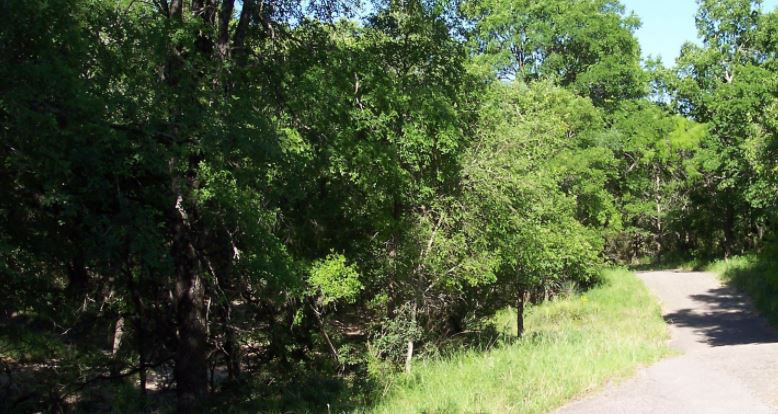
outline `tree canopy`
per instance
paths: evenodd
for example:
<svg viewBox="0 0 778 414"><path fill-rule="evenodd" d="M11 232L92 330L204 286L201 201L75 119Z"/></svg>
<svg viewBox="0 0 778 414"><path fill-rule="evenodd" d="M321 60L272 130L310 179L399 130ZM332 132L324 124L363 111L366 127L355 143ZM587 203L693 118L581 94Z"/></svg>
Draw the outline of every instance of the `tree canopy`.
<svg viewBox="0 0 778 414"><path fill-rule="evenodd" d="M675 67L641 61L635 31L641 23L616 0L337 1L199 0L44 0L0 2L0 361L12 384L0 390L0 411L98 412L120 404L135 412L173 408L182 413L234 410L279 412L327 409L327 404L366 404L371 380L401 368L412 372L414 361L489 343L491 317L507 306L518 308L517 331L522 334L523 308L566 290L596 286L603 266L664 254L726 255L763 248L775 236L778 195L778 59L778 14L761 12L760 0L700 1L696 20L703 43L685 45ZM343 390L358 398L340 401Z"/></svg>

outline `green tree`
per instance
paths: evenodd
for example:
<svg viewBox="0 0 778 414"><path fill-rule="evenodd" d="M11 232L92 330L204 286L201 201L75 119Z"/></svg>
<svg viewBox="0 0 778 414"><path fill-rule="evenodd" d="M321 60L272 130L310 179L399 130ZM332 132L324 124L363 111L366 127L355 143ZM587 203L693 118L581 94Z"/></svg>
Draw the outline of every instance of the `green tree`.
<svg viewBox="0 0 778 414"><path fill-rule="evenodd" d="M710 210L701 226L718 229L719 242L713 242L714 250L719 250L728 255L739 249L755 247L754 240L761 238L765 221L764 203L755 202L754 196L763 182L758 171L763 168L754 157L755 151L765 140L765 108L769 108L775 100L775 79L770 69L769 51L761 46L769 36L760 27L760 22L770 22L769 15L765 16L760 11L761 1L743 1L717 2L701 1L697 19L698 30L703 40L703 47L688 45L684 47L676 71L676 104L680 112L709 125L709 135L702 142L697 158L702 178L695 198L699 204L707 200L716 208Z"/></svg>
<svg viewBox="0 0 778 414"><path fill-rule="evenodd" d="M639 26L639 20L633 15L625 16L623 6L616 0L533 1L474 0L463 3L463 11L474 23L472 42L480 60L493 67L501 77L529 81L541 78L552 79L579 94L590 97L597 106L609 106L619 100L643 96L646 92L644 72L640 69L640 49L633 33Z"/></svg>
<svg viewBox="0 0 778 414"><path fill-rule="evenodd" d="M463 206L468 230L465 234L475 239L472 243L482 244L489 255L479 258L494 277L486 285L484 296L493 298L493 311L510 303L518 309L518 335L523 333L523 308L531 293L557 287L569 281L586 285L596 278L603 241L598 222L587 222L590 215L604 217L600 213L608 214L607 199L598 204L601 211L592 211L593 206L586 206L589 189L571 184L582 174L589 179L599 165L574 161L586 156L577 152L586 146L586 134L601 125L599 115L588 100L576 97L547 83L538 83L528 88L519 82L512 85L494 85L485 101L478 135L479 139L465 160L465 190Z"/></svg>

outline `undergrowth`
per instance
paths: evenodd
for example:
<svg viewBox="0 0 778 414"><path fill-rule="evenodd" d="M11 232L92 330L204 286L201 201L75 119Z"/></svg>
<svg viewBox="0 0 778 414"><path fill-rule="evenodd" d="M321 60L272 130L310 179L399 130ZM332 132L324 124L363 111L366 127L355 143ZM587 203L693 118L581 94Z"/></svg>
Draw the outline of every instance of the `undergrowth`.
<svg viewBox="0 0 778 414"><path fill-rule="evenodd" d="M233 391L243 397L221 406L220 412L229 413L420 414L492 414L543 413L553 410L571 399L601 387L606 382L626 378L639 366L650 364L670 354L666 342L668 332L658 304L642 283L626 269L605 271L600 285L584 293L569 292L551 301L527 308L525 319L526 335L520 340L508 340L515 332L515 311L506 309L490 321L503 339L492 345L416 361L411 374L400 373L376 360L369 364L369 385L364 378L329 382L314 378L304 381L292 381L300 386L284 385L278 391L246 384ZM247 393L247 389L265 389L262 395Z"/></svg>
<svg viewBox="0 0 778 414"><path fill-rule="evenodd" d="M726 260L717 260L705 266L704 270L719 274L723 279L751 297L758 311L766 317L774 326L778 326L778 246L774 246L757 254L733 257Z"/></svg>
<svg viewBox="0 0 778 414"><path fill-rule="evenodd" d="M668 333L658 305L644 286L633 274L623 270L605 271L604 284L585 293L555 300L529 309L526 319L527 333L523 339L485 352L469 351L441 360L418 363L410 375L397 375L386 380L385 393L375 408L365 411L379 414L534 413L546 412L577 396L598 388L607 381L620 379L629 375L639 366L652 363L669 354L666 342ZM496 318L497 325L508 326L514 315L504 312Z"/></svg>

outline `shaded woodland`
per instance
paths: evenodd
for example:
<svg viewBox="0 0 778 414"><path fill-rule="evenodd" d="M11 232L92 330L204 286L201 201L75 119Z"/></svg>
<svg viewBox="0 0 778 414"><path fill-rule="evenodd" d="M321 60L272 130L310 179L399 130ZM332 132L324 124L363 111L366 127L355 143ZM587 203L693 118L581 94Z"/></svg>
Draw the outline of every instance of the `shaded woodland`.
<svg viewBox="0 0 778 414"><path fill-rule="evenodd" d="M493 342L489 319L505 307L517 308L517 335L522 335L524 306L569 290L597 285L603 266L649 256L723 257L761 250L775 239L778 191L778 12L761 12L761 0L699 0L697 22L703 45L686 44L674 65L642 59L634 33L641 23L616 0L390 0L365 3L348 0L34 0L0 0L0 366L0 412L243 412L326 411L329 403L346 410L368 406L377 398L373 385L383 376L413 369L414 361Z"/></svg>

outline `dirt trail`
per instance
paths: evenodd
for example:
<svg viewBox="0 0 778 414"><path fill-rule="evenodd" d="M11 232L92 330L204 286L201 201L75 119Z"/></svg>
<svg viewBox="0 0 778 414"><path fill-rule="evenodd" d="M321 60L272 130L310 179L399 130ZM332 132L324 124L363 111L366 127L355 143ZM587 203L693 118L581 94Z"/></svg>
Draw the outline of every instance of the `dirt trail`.
<svg viewBox="0 0 778 414"><path fill-rule="evenodd" d="M557 411L558 414L655 413L671 414L760 413L778 413L778 333L754 312L747 298L732 289L722 285L716 276L711 273L663 271L642 273L638 275L660 300L665 318L669 322L672 338L669 344L683 354L641 370L630 380L620 384L608 386L597 394L572 403Z"/></svg>

